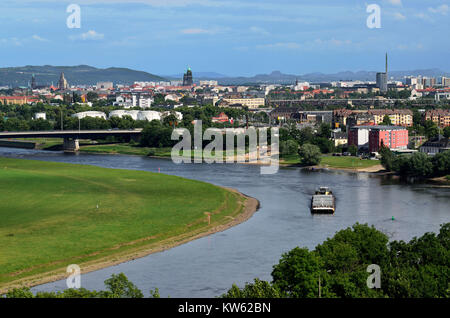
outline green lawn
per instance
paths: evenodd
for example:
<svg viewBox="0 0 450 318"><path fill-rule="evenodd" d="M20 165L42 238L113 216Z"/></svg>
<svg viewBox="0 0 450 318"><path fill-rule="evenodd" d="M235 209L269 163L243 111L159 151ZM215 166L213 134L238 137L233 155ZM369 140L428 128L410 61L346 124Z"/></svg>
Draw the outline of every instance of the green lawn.
<svg viewBox="0 0 450 318"><path fill-rule="evenodd" d="M140 147L134 146L127 144L110 144L108 145L93 145L83 146L79 149L83 152L98 153L120 154L131 155L138 155L145 156L150 154L150 152L153 156L160 157L170 157L171 153L171 148L156 148Z"/></svg>
<svg viewBox="0 0 450 318"><path fill-rule="evenodd" d="M241 213L243 198L227 190L202 182L150 172L109 169L90 166L0 158L0 288L9 282L35 274L47 273L52 270L63 268L69 264L78 264L134 249L152 246L158 246L159 242L182 235L190 237L209 229L204 212L213 212L210 226L228 223L231 217Z"/></svg>
<svg viewBox="0 0 450 318"><path fill-rule="evenodd" d="M355 168L353 169L362 168L367 168L375 166L380 164L380 161L376 160L369 160L365 159L363 160L357 157L347 156L323 156L320 165L323 166L328 166L334 168Z"/></svg>
<svg viewBox="0 0 450 318"><path fill-rule="evenodd" d="M343 168L350 169L367 168L375 166L380 164L380 162L376 160L362 160L357 157L345 156L322 156L321 160L320 165L321 166L332 168ZM280 159L282 164L289 164L291 165L300 164L300 160L298 154L292 155L283 155Z"/></svg>

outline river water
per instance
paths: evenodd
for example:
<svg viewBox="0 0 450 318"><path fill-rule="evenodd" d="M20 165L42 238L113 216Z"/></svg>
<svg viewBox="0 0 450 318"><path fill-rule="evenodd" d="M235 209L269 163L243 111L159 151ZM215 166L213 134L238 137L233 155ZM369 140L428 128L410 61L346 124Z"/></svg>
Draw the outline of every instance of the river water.
<svg viewBox="0 0 450 318"><path fill-rule="evenodd" d="M236 189L259 200L262 206L249 221L232 228L188 243L163 252L154 254L132 261L82 275L81 280L82 287L99 290L104 288L103 282L114 273L123 273L147 295L150 289L159 288L162 297L216 297L227 291L235 282L239 287L257 277L266 280L271 280L272 266L277 263L282 254L297 246L313 248L337 231L350 226L357 222L370 224L383 231L393 240L408 240L429 231L438 231L441 223L450 222L450 189L433 187L422 184L409 185L370 174L331 171L311 172L296 168L281 168L275 175L260 175L260 166L236 164L209 165L205 164L190 164L176 165L169 160L119 155L95 155L87 154L69 155L58 152L0 148L0 156L38 160L94 165L103 167L151 171L200 180ZM320 186L330 186L337 197L337 209L335 215L311 215L309 209L311 194ZM65 280L34 287L32 291L52 291L65 289Z"/></svg>

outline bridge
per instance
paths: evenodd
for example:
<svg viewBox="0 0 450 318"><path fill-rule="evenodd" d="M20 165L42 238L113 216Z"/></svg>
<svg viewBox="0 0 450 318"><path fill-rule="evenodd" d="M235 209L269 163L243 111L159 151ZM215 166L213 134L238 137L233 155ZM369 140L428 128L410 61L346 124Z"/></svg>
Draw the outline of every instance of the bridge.
<svg viewBox="0 0 450 318"><path fill-rule="evenodd" d="M142 132L141 128L137 129L123 130L116 129L102 130L72 130L50 131L38 131L16 132L0 132L0 139L23 138L60 138L64 139L64 145L63 147L64 151L69 151L73 152L79 150L79 139L104 139L109 136L120 137L126 137L132 139L136 139L140 137Z"/></svg>

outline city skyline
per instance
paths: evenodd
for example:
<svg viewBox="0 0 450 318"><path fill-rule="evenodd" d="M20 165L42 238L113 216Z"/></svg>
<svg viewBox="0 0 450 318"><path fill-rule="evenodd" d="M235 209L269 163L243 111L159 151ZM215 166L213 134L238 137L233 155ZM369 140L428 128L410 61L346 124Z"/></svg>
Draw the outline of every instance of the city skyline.
<svg viewBox="0 0 450 318"><path fill-rule="evenodd" d="M2 67L29 65L90 65L102 68L114 66L142 70L153 74L164 75L177 74L188 66L200 72L216 72L231 76L249 76L271 72L277 70L287 74L303 74L315 72L334 73L345 71L383 71L384 65L383 54L389 51L391 70L427 69L436 68L449 72L450 62L447 57L450 50L450 44L447 38L437 41L430 34L444 34L449 25L447 0L433 0L423 4L418 1L384 0L373 2L381 6L381 29L370 29L365 25L369 15L366 11L366 4L359 1L350 1L338 4L327 0L312 5L304 1L258 1L257 5L249 1L207 0L175 0L171 1L143 0L127 2L122 0L108 1L76 1L81 8L81 28L67 28L66 21L70 14L66 12L67 6L74 1L34 0L14 1L2 1L0 7L5 14L0 23L0 56L3 62Z"/></svg>

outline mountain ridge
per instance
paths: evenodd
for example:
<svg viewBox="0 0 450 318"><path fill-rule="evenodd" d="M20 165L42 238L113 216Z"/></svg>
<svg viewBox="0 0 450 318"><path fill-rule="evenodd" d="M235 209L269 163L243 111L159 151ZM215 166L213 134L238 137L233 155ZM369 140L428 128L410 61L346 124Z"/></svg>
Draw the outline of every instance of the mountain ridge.
<svg viewBox="0 0 450 318"><path fill-rule="evenodd" d="M62 71L70 85L93 85L99 82L110 81L116 84L131 84L135 81L162 81L166 78L142 71L133 70L128 68L115 67L103 68L98 68L87 65L63 66L55 66L49 65L37 66L27 65L25 66L0 68L0 86L8 85L13 87L22 86L27 86L30 81L33 73L36 78L37 85L49 85L53 83L55 86L58 81Z"/></svg>

